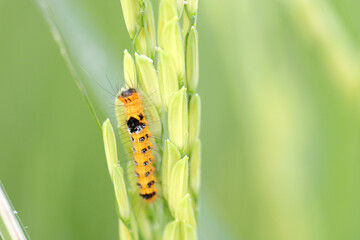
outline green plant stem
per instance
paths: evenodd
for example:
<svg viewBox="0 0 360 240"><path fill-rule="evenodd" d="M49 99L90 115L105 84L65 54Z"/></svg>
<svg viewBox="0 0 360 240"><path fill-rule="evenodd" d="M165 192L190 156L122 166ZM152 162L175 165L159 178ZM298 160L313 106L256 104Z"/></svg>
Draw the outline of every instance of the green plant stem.
<svg viewBox="0 0 360 240"><path fill-rule="evenodd" d="M17 212L15 211L7 194L6 193L4 188L1 182L0 183L0 238L5 240L9 239L18 239L16 240L30 239L30 238L26 232L18 216L17 217Z"/></svg>
<svg viewBox="0 0 360 240"><path fill-rule="evenodd" d="M62 35L55 21L52 13L47 1L45 0L36 0L36 1L40 7L49 26L53 37L59 48L60 52L64 59L74 78L75 82L84 98L95 120L100 132L102 132L100 120L98 118L94 107L88 95L84 85L82 82L80 77L73 63L69 54L68 53L66 45L62 37Z"/></svg>

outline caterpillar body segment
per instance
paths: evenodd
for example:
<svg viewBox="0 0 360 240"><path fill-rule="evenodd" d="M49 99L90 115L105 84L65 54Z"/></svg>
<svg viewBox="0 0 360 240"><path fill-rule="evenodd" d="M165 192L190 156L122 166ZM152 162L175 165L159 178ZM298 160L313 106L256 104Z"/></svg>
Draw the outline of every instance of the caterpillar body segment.
<svg viewBox="0 0 360 240"><path fill-rule="evenodd" d="M154 157L152 153L153 146L151 142L151 136L143 109L143 105L140 97L134 88L129 88L122 91L118 97L118 98L123 104L125 108L126 118L126 122L131 141L133 142L133 161L135 165L135 174L138 178L137 185L139 189L141 197L148 203L153 202L157 199L157 190L155 185L156 181L154 175L155 169L153 165Z"/></svg>

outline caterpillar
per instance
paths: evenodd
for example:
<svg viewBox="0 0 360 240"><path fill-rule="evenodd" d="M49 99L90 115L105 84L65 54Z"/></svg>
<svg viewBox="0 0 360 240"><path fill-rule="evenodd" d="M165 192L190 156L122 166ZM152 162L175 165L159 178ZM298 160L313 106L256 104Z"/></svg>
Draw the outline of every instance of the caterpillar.
<svg viewBox="0 0 360 240"><path fill-rule="evenodd" d="M126 122L131 141L133 142L133 153L134 151L133 161L135 165L135 174L138 178L137 185L140 190L140 196L148 203L156 201L157 195L157 190L155 186L156 180L154 176L155 169L153 165L154 157L151 152L153 147L150 141L151 136L143 109L143 105L140 97L134 88L127 88L129 89L122 90L118 98L124 105L127 118Z"/></svg>

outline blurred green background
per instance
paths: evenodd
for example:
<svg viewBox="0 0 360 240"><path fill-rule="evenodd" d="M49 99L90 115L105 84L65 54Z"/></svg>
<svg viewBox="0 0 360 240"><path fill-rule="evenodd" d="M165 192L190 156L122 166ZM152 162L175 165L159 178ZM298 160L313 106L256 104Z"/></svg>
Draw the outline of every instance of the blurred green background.
<svg viewBox="0 0 360 240"><path fill-rule="evenodd" d="M199 239L254 239L259 240L360 239L360 133L359 94L360 72L360 2L352 0L230 0L226 1L200 0L198 25L201 69L199 90L202 100L202 128L201 133L203 152ZM41 10L36 1L14 0L0 0L0 178L32 239L117 239L117 226L113 190L107 171L101 135L89 110L55 42ZM94 81L108 89L107 78L116 83L122 78L122 51L131 46L122 17L120 3L116 0L48 0L52 15L64 37L66 46L77 66L82 78L90 80L87 87L102 120L111 113L112 100Z"/></svg>

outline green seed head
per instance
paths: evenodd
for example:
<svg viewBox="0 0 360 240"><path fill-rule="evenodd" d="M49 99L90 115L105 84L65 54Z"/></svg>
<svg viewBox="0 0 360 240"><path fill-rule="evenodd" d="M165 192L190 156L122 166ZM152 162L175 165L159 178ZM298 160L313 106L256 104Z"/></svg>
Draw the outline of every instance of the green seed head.
<svg viewBox="0 0 360 240"><path fill-rule="evenodd" d="M144 207L144 201L137 196L133 198L133 205L132 205L134 209L137 209L134 219L135 221L135 218L139 227L139 231L143 239L153 239L153 235L151 223L149 220L148 215L147 217L146 207Z"/></svg>
<svg viewBox="0 0 360 240"><path fill-rule="evenodd" d="M144 55L140 55L136 53L135 56L136 63L138 71L140 83L142 88L149 97L154 105L159 109L161 104L158 79L156 71L153 65L153 61L149 58Z"/></svg>
<svg viewBox="0 0 360 240"><path fill-rule="evenodd" d="M201 103L199 94L196 94L191 97L189 104L189 148L191 148L194 142L199 138L201 114Z"/></svg>
<svg viewBox="0 0 360 240"><path fill-rule="evenodd" d="M136 86L136 71L134 62L132 57L126 49L124 52L124 74L126 86L129 88L130 87Z"/></svg>
<svg viewBox="0 0 360 240"><path fill-rule="evenodd" d="M179 81L183 80L185 74L185 69L184 58L185 60L183 42L181 33L178 22L179 18L178 17L174 17L174 18L165 24L159 37L159 46L164 50L169 53L172 57L175 64L178 78Z"/></svg>
<svg viewBox="0 0 360 240"><path fill-rule="evenodd" d="M139 238L139 232L138 227L139 229L137 222L137 220L135 216L133 210L131 213L131 217L130 221L131 229L132 237L134 240L138 240ZM121 237L120 239L122 240Z"/></svg>
<svg viewBox="0 0 360 240"><path fill-rule="evenodd" d="M179 18L182 14L184 6L184 0L174 0L175 2L175 3L177 10L177 11Z"/></svg>
<svg viewBox="0 0 360 240"><path fill-rule="evenodd" d="M188 192L188 175L189 170L188 163L189 158L186 155L185 157L176 163L171 171L171 174L169 184L169 196L168 201L170 209L170 210L175 217L175 211L178 205Z"/></svg>
<svg viewBox="0 0 360 240"><path fill-rule="evenodd" d="M187 195L181 200L176 209L175 214L175 218L181 221L184 221L195 227L196 227L196 221L194 212L190 196L189 194L185 194Z"/></svg>
<svg viewBox="0 0 360 240"><path fill-rule="evenodd" d="M184 14L183 19L183 27L182 31L183 39L185 39L189 29L190 25L190 20L188 16L186 15L188 14Z"/></svg>
<svg viewBox="0 0 360 240"><path fill-rule="evenodd" d="M151 58L153 58L155 50L156 42L156 41L155 20L153 10L152 5L150 0L146 0L144 1L145 5L145 26L144 26L146 30L147 50L148 48L147 56Z"/></svg>
<svg viewBox="0 0 360 240"><path fill-rule="evenodd" d="M197 140L193 145L191 149L190 156L190 185L192 192L195 194L196 198L199 193L201 178L201 173L200 169L201 163L201 145L200 140Z"/></svg>
<svg viewBox="0 0 360 240"><path fill-rule="evenodd" d="M133 39L135 35L136 31L137 23L138 17L139 19L140 8L139 4L137 0L120 0L123 12L125 23L131 39Z"/></svg>
<svg viewBox="0 0 360 240"><path fill-rule="evenodd" d="M160 37L166 23L167 23L177 16L177 11L175 6L173 0L161 0L160 3L159 8L159 12L158 31L158 38L160 41Z"/></svg>
<svg viewBox="0 0 360 240"><path fill-rule="evenodd" d="M170 240L181 240L180 235L180 222L178 220L174 220L166 225L163 236L163 239Z"/></svg>
<svg viewBox="0 0 360 240"><path fill-rule="evenodd" d="M136 39L136 50L140 53L149 57L149 58L153 58L156 44L156 40L155 23L153 9L150 0L145 0L143 1L144 5L143 27L142 27L140 32Z"/></svg>
<svg viewBox="0 0 360 240"><path fill-rule="evenodd" d="M190 17L195 16L197 14L198 4L198 0L187 0L186 8Z"/></svg>
<svg viewBox="0 0 360 240"><path fill-rule="evenodd" d="M133 239L130 232L129 228L120 220L119 221L119 231L120 239L123 240L131 240Z"/></svg>
<svg viewBox="0 0 360 240"><path fill-rule="evenodd" d="M140 32L138 34L136 40L135 38L135 43L136 51L143 55L146 55L147 53L147 44L146 40L145 29L143 28L141 28Z"/></svg>
<svg viewBox="0 0 360 240"><path fill-rule="evenodd" d="M122 219L126 222L128 222L130 218L130 211L127 193L125 182L123 174L123 169L120 167L115 167L113 170L113 182L115 190L115 193L119 211L119 213Z"/></svg>
<svg viewBox="0 0 360 240"><path fill-rule="evenodd" d="M121 0L126 25L135 49L135 60L125 49L124 56L124 71L126 87L136 87L140 94L145 115L151 134L160 138L151 138L151 144L160 151L152 153L156 161L162 154L162 160L153 162L156 167L155 176L159 168L155 163L161 163L161 182L162 189L158 189L167 203L163 207L158 201L153 205L146 205L139 195L137 183L138 179L134 175L136 167L131 159L127 168L129 179L129 185L127 190L125 184L123 170L118 164L115 137L109 119L103 124L104 145L110 174L112 178L116 195L121 239L158 239L162 237L168 240L196 239L196 223L195 212L200 183L200 164L201 146L199 138L201 105L199 96L196 92L199 76L198 36L195 28L198 0L159 0L158 32L156 38L154 15L151 0ZM130 143L126 123L127 117L122 102L115 99L116 115L119 125L121 139L129 158L133 158L133 147ZM164 143L163 132L163 127L167 127L168 138ZM155 57L157 65L155 70L153 61ZM184 2L186 6L186 14L184 14ZM133 209L137 209L136 213L130 208L130 204ZM178 23L182 17L183 24ZM146 173L144 177L148 177L150 173ZM132 203L129 203L128 194ZM165 206L166 212L162 211ZM170 219L174 221L166 222Z"/></svg>
<svg viewBox="0 0 360 240"><path fill-rule="evenodd" d="M198 35L196 29L192 27L189 33L187 44L187 48L186 50L187 52L186 57L187 57L186 61L187 83L189 91L194 92L196 89L198 84L199 74L199 66L198 45Z"/></svg>
<svg viewBox="0 0 360 240"><path fill-rule="evenodd" d="M197 239L195 227L194 227L186 222L182 221L180 225L180 233L181 239L188 240L195 240Z"/></svg>
<svg viewBox="0 0 360 240"><path fill-rule="evenodd" d="M183 152L187 152L188 129L188 107L186 93L186 88L183 87L171 97L170 103L168 109L168 121L169 137L172 142Z"/></svg>
<svg viewBox="0 0 360 240"><path fill-rule="evenodd" d="M111 123L109 119L107 119L103 124L102 128L104 145L107 162L109 173L112 178L112 176L114 167L118 166L117 148L116 144L116 140L115 136Z"/></svg>
<svg viewBox="0 0 360 240"><path fill-rule="evenodd" d="M173 58L165 51L159 48L158 49L158 71L160 87L160 91L163 104L165 111L167 111L169 102L172 95L179 90L179 87L177 74L174 62L173 63Z"/></svg>
<svg viewBox="0 0 360 240"><path fill-rule="evenodd" d="M166 140L165 143L165 147L162 160L162 183L164 187L163 188L163 194L166 200L168 199L168 188L170 180L171 172L175 163L181 159L181 157L180 153L178 149L170 140Z"/></svg>
<svg viewBox="0 0 360 240"><path fill-rule="evenodd" d="M148 219L145 211L140 211L137 215L137 217L136 218L139 225L140 226L141 226L139 230L141 234L144 238L145 239L153 239L152 227L150 222L149 219Z"/></svg>

